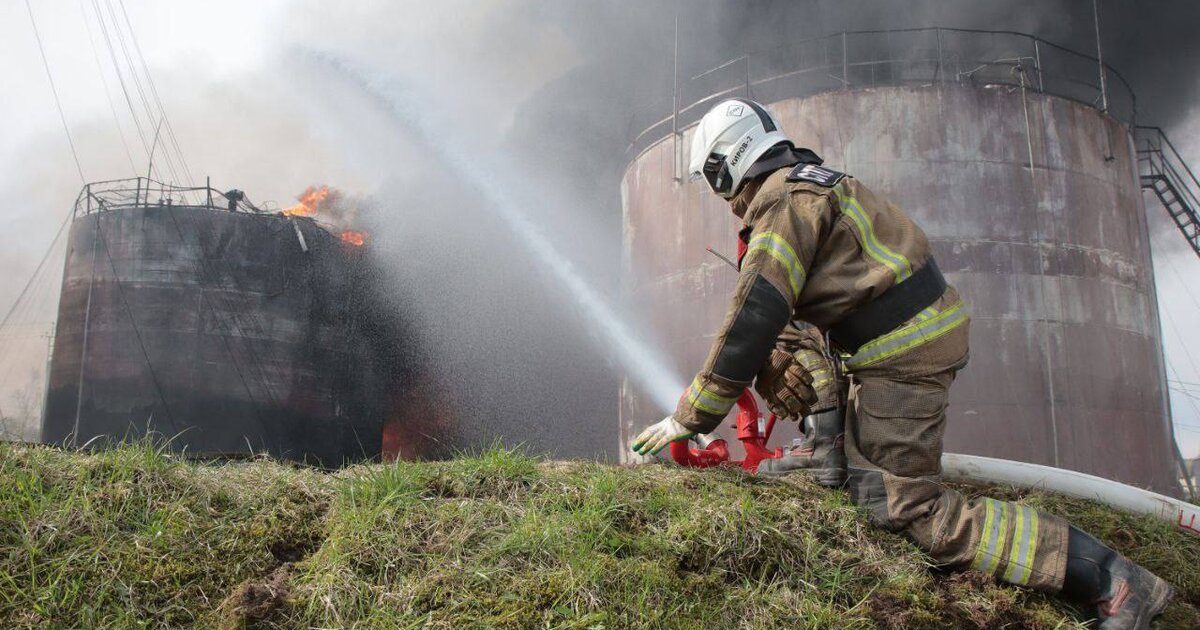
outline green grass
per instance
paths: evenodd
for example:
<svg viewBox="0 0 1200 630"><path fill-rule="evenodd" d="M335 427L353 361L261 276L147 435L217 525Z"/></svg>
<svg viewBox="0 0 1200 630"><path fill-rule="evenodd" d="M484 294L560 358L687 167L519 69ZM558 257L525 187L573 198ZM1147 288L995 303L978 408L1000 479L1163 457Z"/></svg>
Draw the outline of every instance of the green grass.
<svg viewBox="0 0 1200 630"><path fill-rule="evenodd" d="M590 463L547 462L499 448L449 462L359 466L332 474L263 461L220 464L184 463L147 444L92 454L0 444L0 628L697 628L921 628L1083 628L1080 612L1043 595L1003 586L978 573L950 574L931 569L921 553L901 538L871 529L843 492L825 491L804 482L772 482L729 471L694 471L659 465L626 468ZM1199 540L1176 534L1168 523L1119 514L1087 502L987 489L1068 517L1172 581L1181 593L1161 627L1200 628Z"/></svg>

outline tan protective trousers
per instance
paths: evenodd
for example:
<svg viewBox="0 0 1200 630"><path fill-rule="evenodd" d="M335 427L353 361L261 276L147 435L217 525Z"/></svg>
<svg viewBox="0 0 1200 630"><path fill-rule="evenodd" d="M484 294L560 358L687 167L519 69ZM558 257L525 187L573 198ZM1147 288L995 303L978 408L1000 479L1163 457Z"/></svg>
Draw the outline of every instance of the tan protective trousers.
<svg viewBox="0 0 1200 630"><path fill-rule="evenodd" d="M851 378L845 433L850 493L857 504L868 509L873 524L906 535L931 556L935 563L950 568L971 568L989 573L1004 581L1052 592L1061 590L1066 566L1068 526L1062 519L1019 504L986 498L969 499L940 483L940 462L950 386L958 370L968 363L968 324L905 353L856 371Z"/></svg>

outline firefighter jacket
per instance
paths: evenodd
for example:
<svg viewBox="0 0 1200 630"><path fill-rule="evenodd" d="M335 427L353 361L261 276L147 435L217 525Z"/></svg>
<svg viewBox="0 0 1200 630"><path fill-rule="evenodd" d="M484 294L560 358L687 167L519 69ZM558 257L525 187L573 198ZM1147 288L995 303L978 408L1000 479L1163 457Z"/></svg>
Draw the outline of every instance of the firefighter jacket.
<svg viewBox="0 0 1200 630"><path fill-rule="evenodd" d="M791 320L805 321L824 331L838 324L843 318L913 275L931 259L927 237L907 214L850 176L810 163L776 170L747 184L731 202L735 214L743 219L744 226L738 236L746 245L733 298L704 365L678 403L674 418L690 430L705 434L716 428L766 361L780 334ZM913 318L842 356L847 370L851 372L906 353L965 324L968 317L955 291L949 287L943 296Z"/></svg>

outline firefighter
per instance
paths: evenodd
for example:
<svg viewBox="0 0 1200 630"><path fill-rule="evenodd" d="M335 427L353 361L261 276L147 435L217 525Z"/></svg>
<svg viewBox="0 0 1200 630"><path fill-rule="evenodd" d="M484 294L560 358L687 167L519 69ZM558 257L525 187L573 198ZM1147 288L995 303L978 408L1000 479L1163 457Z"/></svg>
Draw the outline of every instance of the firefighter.
<svg viewBox="0 0 1200 630"><path fill-rule="evenodd" d="M788 323L797 319L827 333L849 376L844 442L849 492L875 525L908 536L943 567L982 570L1010 583L1061 594L1094 607L1102 629L1146 628L1173 596L1169 584L1060 518L1022 505L983 497L968 499L938 482L949 386L968 360L968 315L963 301L938 270L925 235L908 215L850 175L825 167L814 151L795 147L766 108L748 99L731 99L717 105L702 118L693 137L690 172L728 202L744 226L738 235L745 248L735 292L707 359L670 416L646 429L631 445L638 454L656 453L668 444L716 429L746 387L754 383L774 408L786 407L789 415L804 416L816 399L814 376L777 346ZM842 433L839 427L825 427L823 435Z"/></svg>

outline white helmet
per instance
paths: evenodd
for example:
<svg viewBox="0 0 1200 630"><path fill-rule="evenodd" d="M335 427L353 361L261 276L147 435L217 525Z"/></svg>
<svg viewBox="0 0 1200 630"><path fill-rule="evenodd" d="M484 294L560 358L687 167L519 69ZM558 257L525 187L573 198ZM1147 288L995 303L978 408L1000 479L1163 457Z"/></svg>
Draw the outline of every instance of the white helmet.
<svg viewBox="0 0 1200 630"><path fill-rule="evenodd" d="M790 141L779 129L778 121L761 105L749 99L730 99L717 104L700 121L693 136L689 171L692 180L704 178L715 193L729 200L737 194L749 169L764 153L777 144Z"/></svg>

